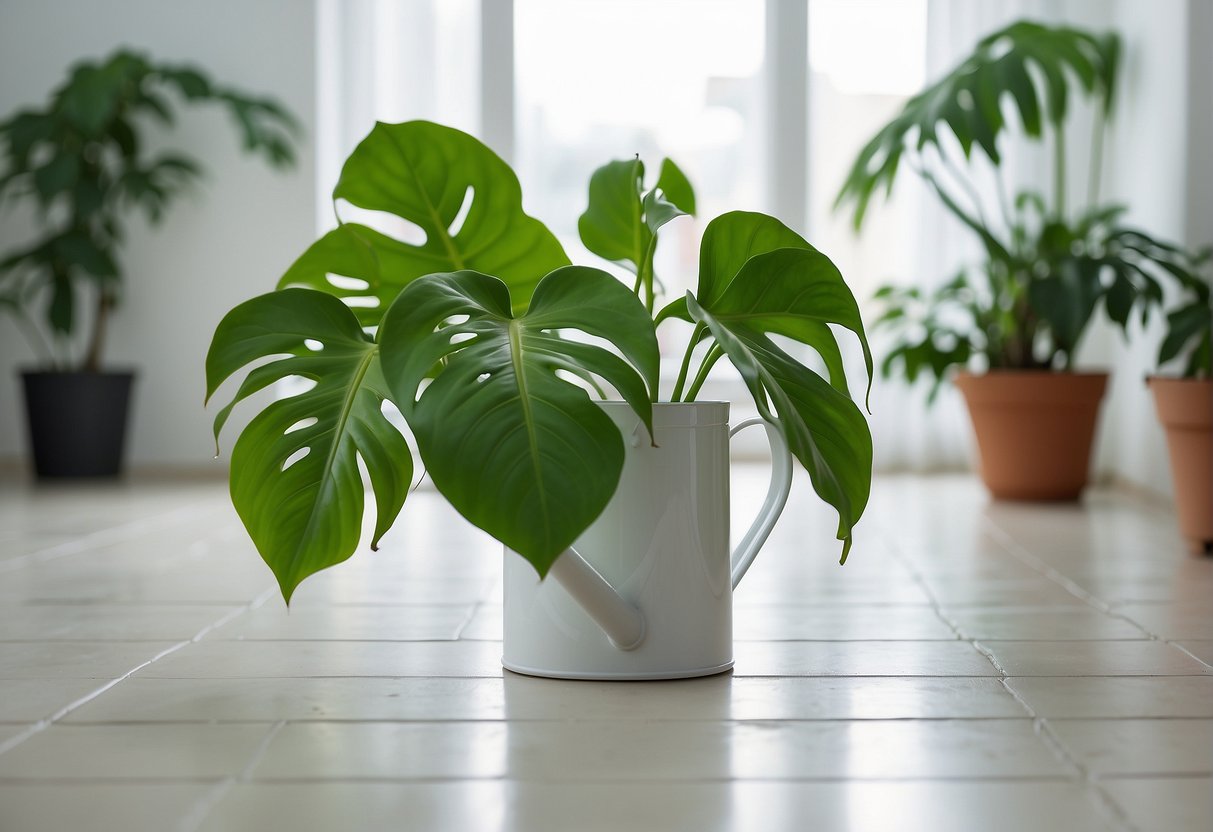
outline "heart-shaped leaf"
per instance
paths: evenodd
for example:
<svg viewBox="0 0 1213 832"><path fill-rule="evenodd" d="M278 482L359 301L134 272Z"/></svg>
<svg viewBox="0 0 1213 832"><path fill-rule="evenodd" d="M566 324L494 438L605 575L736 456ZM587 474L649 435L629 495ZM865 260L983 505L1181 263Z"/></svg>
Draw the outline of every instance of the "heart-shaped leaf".
<svg viewBox="0 0 1213 832"><path fill-rule="evenodd" d="M353 313L338 298L308 289L286 289L251 299L229 311L217 328L206 360L208 400L225 380L250 362L269 357L276 359L250 370L233 399L215 418L216 440L235 404L284 377L301 377L316 383L308 390L271 403L251 420L239 437L232 454L230 485L233 503L264 560L271 567L288 602L296 586L309 575L347 559L358 546L364 507L364 488L356 457L361 456L369 473L377 510L372 549L391 525L403 505L412 475L412 457L402 434L383 416L382 405L388 394L379 365L379 347L366 336Z"/></svg>
<svg viewBox="0 0 1213 832"><path fill-rule="evenodd" d="M507 285L493 277L470 271L430 275L410 284L386 313L381 332L385 375L413 430L425 465L436 486L467 519L528 559L543 576L556 558L596 519L613 495L622 469L624 449L619 430L581 387L557 375L560 370L584 378L598 377L613 385L652 431L650 389L655 389L659 358L652 322L639 300L613 277L597 269L569 266L550 273L539 283L527 312L515 318ZM624 358L600 346L559 337L560 330L573 330L611 342ZM418 397L418 390L437 365L438 373Z"/></svg>
<svg viewBox="0 0 1213 832"><path fill-rule="evenodd" d="M414 245L357 223L346 223L315 242L283 275L279 287L302 286L361 301L355 312L364 326L376 326L389 305L406 285L424 274L469 269L495 274L508 284L516 312L525 309L539 276L570 262L555 236L539 221L523 212L519 182L510 167L482 142L458 130L419 120L400 124L378 123L346 161L333 196L357 207L396 215L424 232L426 241ZM355 282L330 280L330 276L353 278Z"/></svg>

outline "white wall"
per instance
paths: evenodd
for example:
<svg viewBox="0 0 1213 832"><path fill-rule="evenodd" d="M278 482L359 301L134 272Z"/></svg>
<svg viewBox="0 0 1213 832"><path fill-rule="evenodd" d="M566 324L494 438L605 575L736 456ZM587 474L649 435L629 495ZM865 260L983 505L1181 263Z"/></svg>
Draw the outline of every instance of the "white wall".
<svg viewBox="0 0 1213 832"><path fill-rule="evenodd" d="M229 308L244 299L272 289L283 270L314 238L317 181L311 139L315 126L315 3L310 0L209 0L189 3L160 0L0 0L0 116L23 106L37 106L64 77L67 66L78 59L105 55L120 45L142 48L161 61L195 62L218 81L282 100L301 120L307 135L296 170L280 174L240 152L237 134L226 115L209 105L179 119L177 129L156 134L155 143L176 147L202 160L209 174L201 186L175 206L157 230L132 222L124 260L128 279L125 302L112 322L107 364L139 368L128 456L133 466L211 466L210 413L203 410L205 352L215 325ZM34 356L9 321L0 322L0 460L25 455L24 419L16 374ZM29 218L11 210L0 213L0 251L10 248L30 231Z"/></svg>
<svg viewBox="0 0 1213 832"><path fill-rule="evenodd" d="M1115 120L1109 138L1102 198L1129 206L1126 221L1158 237L1195 247L1213 244L1213 134L1213 70L1207 46L1213 38L1213 5L1206 0L1121 0L1113 5L1097 0L1069 1L1080 23L1103 29L1111 26L1121 33L1125 48L1122 81ZM1144 378L1157 370L1154 362L1164 331L1162 316L1157 316L1144 328L1134 322L1127 341L1102 323L1091 333L1080 357L1084 366L1111 369L1110 391L1104 403L1097 461L1099 471L1166 495L1172 492L1163 431L1156 418Z"/></svg>

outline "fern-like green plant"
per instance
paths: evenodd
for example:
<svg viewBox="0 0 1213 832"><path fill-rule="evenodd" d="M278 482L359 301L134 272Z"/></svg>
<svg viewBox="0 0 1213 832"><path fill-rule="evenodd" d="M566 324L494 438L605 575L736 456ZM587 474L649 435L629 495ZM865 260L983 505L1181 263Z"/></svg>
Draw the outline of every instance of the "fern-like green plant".
<svg viewBox="0 0 1213 832"><path fill-rule="evenodd" d="M932 379L931 399L951 369L976 364L985 369L1071 369L1079 343L1099 309L1124 332L1135 309L1144 321L1163 298L1163 282L1194 280L1195 255L1122 222L1126 208L1098 201L1103 142L1117 89L1121 48L1115 33L1097 34L1070 27L1019 21L987 36L957 67L912 99L859 153L838 195L835 207L851 206L855 228L860 229L873 197L890 192L900 171L908 167L932 189L946 209L979 239L986 257L934 291L895 285L881 287L875 296L882 309L874 326L894 334L893 346L880 365L883 376L898 370L911 382L924 375ZM1053 189L1049 197L1026 189L1010 199L1002 168L1007 141L1050 141ZM1086 204L1071 208L1067 192L1067 120L1078 98L1094 109ZM997 200L982 200L974 183L971 164L977 156L984 156L997 172Z"/></svg>
<svg viewBox="0 0 1213 832"><path fill-rule="evenodd" d="M259 155L277 169L294 164L296 138L301 131L295 118L278 102L216 83L196 67L156 62L141 52L119 50L104 60L81 62L70 69L67 81L52 92L46 106L18 111L0 124L0 199L30 201L37 210L45 230L37 239L0 257L0 308L11 312L49 369L100 370L108 317L121 298L121 251L128 216L142 210L149 222L158 223L173 199L203 174L199 162L179 152L146 153L145 131L150 123L172 124L179 105L217 104L232 115L245 150ZM81 321L77 300L92 295L91 333L81 360L70 356L71 336ZM38 321L43 321L50 337L40 335Z"/></svg>

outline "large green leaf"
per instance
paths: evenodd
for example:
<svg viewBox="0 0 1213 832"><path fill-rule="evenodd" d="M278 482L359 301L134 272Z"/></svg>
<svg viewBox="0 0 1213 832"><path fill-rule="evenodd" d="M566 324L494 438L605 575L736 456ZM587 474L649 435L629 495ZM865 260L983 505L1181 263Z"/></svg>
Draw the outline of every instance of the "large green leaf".
<svg viewBox="0 0 1213 832"><path fill-rule="evenodd" d="M720 320L701 306L689 292L686 299L692 318L708 327L713 337L743 377L763 418L780 424L791 451L809 473L816 493L839 513L838 539L843 541L842 562L846 560L853 540L853 528L864 511L870 491L872 463L872 441L866 420L857 406L845 395L783 351L765 335L742 322Z"/></svg>
<svg viewBox="0 0 1213 832"><path fill-rule="evenodd" d="M872 198L880 188L891 190L906 149L921 151L930 146L947 156L946 133L954 136L967 159L976 145L995 165L1001 162L997 141L1012 127L1003 116L1003 100L1009 100L1015 106L1023 132L1030 137L1041 137L1044 123L1064 124L1073 89L1101 102L1105 113L1110 110L1119 70L1119 41L1115 35L1099 35L1068 27L1055 27L1019 20L985 37L968 57L941 79L908 101L900 112L863 147L849 170L835 204L853 203L855 228L859 228Z"/></svg>
<svg viewBox="0 0 1213 832"><path fill-rule="evenodd" d="M397 124L378 123L347 159L332 197L363 209L386 212L420 228L426 239L420 244L406 242L357 223L345 224L321 238L290 267L279 286L304 286L373 305L356 307L361 323L373 327L405 285L426 274L469 269L496 275L508 284L516 312L526 308L539 276L570 262L554 235L542 223L523 212L519 181L507 164L480 141L458 130L421 120ZM365 283L329 280L330 274Z"/></svg>
<svg viewBox="0 0 1213 832"><path fill-rule="evenodd" d="M813 249L803 238L774 217L759 213L735 211L717 217L707 226L701 244L698 286L695 295L700 303L710 308L724 292L750 257L782 248Z"/></svg>
<svg viewBox="0 0 1213 832"><path fill-rule="evenodd" d="M840 348L830 326L840 326L854 333L862 346L870 390L873 362L857 303L832 261L772 216L734 211L712 220L705 232L701 250L698 291L665 307L658 318L677 317L700 324L711 336L742 375L764 418L778 419L793 453L809 473L817 493L839 512L838 538L844 541L843 560L851 545L852 529L865 508L870 488L872 455L871 435L861 410L850 400ZM813 348L823 359L830 379L829 383L779 348L767 335L782 336Z"/></svg>
<svg viewBox="0 0 1213 832"><path fill-rule="evenodd" d="M313 573L347 559L359 545L365 493L356 458L361 457L369 474L378 513L371 548L392 524L405 499L412 475L412 458L402 434L386 419L381 408L388 394L379 365L379 347L365 335L353 313L339 300L324 293L301 289L287 289L253 298L231 310L218 326L206 360L208 400L228 377L258 358L275 358L249 371L231 403L222 409L215 420L216 439L236 403L283 378L298 377L316 382L312 388L272 403L254 417L239 437L232 455L230 484L233 503L264 560L272 568L287 602L300 582Z"/></svg>
<svg viewBox="0 0 1213 832"><path fill-rule="evenodd" d="M473 523L528 559L541 575L604 509L616 489L624 458L623 440L613 422L594 404L584 388L558 376L558 370L584 378L598 377L613 385L651 429L650 389L655 389L659 358L653 323L634 294L604 271L570 265L550 273L539 283L526 314L514 316L508 287L497 278L470 271L429 275L407 286L385 316L380 334L386 378L412 429L430 477L452 505ZM603 347L558 336L560 330L573 330L612 342L626 361ZM440 370L418 397L418 390L437 365Z"/></svg>
<svg viewBox="0 0 1213 832"><path fill-rule="evenodd" d="M756 331L780 335L810 346L820 354L828 369L831 384L844 395L849 395L839 345L829 325L834 324L850 330L859 340L864 354L869 392L873 373L873 361L856 300L835 265L823 253L811 248L784 248L756 255L746 261L724 291L710 307L714 319L726 326L740 324Z"/></svg>

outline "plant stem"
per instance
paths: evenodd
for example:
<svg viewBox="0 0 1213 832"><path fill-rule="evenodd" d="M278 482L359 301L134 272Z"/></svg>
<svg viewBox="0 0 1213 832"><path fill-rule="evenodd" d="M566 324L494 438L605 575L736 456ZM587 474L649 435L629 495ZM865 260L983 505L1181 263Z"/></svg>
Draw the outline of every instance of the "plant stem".
<svg viewBox="0 0 1213 832"><path fill-rule="evenodd" d="M83 371L96 373L100 371L101 355L105 336L108 313L112 309L114 300L108 291L102 288L99 292L93 329L83 366Z"/></svg>
<svg viewBox="0 0 1213 832"><path fill-rule="evenodd" d="M1011 218L1011 210L1010 203L1007 198L1007 193L1003 175L1003 171L1000 165L995 165L995 181L998 204L1008 236L1014 247L1014 225Z"/></svg>
<svg viewBox="0 0 1213 832"><path fill-rule="evenodd" d="M695 401L700 390L705 382L709 372L719 358L723 355L723 351L718 344L713 344L705 356L700 368L686 396L685 401Z"/></svg>
<svg viewBox="0 0 1213 832"><path fill-rule="evenodd" d="M976 189L973 185L942 150L937 152L942 164L942 167L948 174L961 188L965 192L972 204L978 218L983 226L988 227L988 222L985 216L980 197Z"/></svg>
<svg viewBox="0 0 1213 832"><path fill-rule="evenodd" d="M1066 185L1065 134L1063 122L1059 121L1054 124L1054 201L1055 215L1058 220L1063 219L1065 214L1065 203Z"/></svg>
<svg viewBox="0 0 1213 832"><path fill-rule="evenodd" d="M1093 125L1090 164L1088 179L1088 209L1093 209L1098 202L1101 182L1104 136L1107 126L1106 108L1100 101L1096 106L1096 115Z"/></svg>
<svg viewBox="0 0 1213 832"><path fill-rule="evenodd" d="M655 306L654 277L653 261L655 256L656 240L657 240L655 233L651 238L643 257L637 275L637 289L642 285L645 293L643 298L646 308L650 315L654 312Z"/></svg>
<svg viewBox="0 0 1213 832"><path fill-rule="evenodd" d="M695 327L686 349L671 398L671 402L679 401L685 384L693 352L703 332L706 328L704 324L698 323Z"/></svg>
<svg viewBox="0 0 1213 832"><path fill-rule="evenodd" d="M45 361L50 368L55 369L58 365L53 349L41 336L37 330L23 314L20 309L13 311L13 317L29 344L38 355L40 360Z"/></svg>

